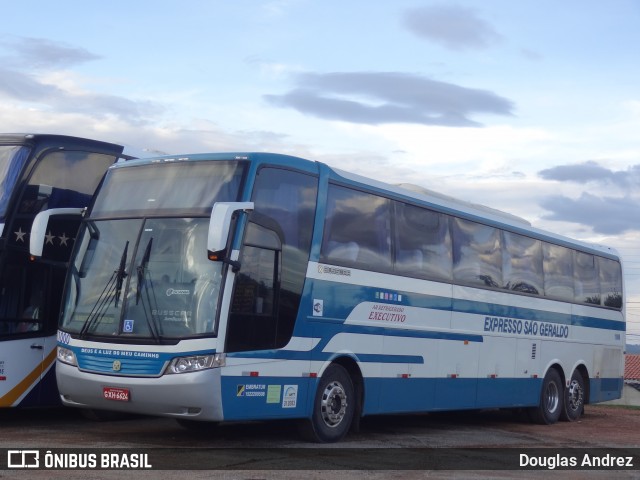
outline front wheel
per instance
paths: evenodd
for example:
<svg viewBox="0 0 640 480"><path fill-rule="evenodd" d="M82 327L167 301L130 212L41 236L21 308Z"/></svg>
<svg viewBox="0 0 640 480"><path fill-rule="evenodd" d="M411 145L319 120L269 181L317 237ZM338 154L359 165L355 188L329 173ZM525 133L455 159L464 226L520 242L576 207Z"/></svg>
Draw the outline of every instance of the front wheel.
<svg viewBox="0 0 640 480"><path fill-rule="evenodd" d="M341 365L333 364L327 368L320 381L316 394L311 418L304 420L301 426L301 432L306 439L316 442L336 442L342 439L348 432L353 419L356 403L353 383L347 371Z"/></svg>
<svg viewBox="0 0 640 480"><path fill-rule="evenodd" d="M560 375L556 369L551 368L544 377L540 398L540 402L538 406L533 408L529 411L531 418L535 423L544 424L552 424L557 422L564 408L564 387Z"/></svg>
<svg viewBox="0 0 640 480"><path fill-rule="evenodd" d="M581 417L584 411L585 393L585 384L584 379L579 371L574 370L569 384L565 392L564 399L564 408L562 414L562 420L571 421L576 421Z"/></svg>

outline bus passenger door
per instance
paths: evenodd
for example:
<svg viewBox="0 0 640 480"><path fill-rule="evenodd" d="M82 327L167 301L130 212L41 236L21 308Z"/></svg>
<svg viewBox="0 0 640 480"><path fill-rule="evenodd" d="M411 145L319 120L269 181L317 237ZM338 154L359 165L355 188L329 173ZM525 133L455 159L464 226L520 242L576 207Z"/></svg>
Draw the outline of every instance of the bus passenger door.
<svg viewBox="0 0 640 480"><path fill-rule="evenodd" d="M237 274L230 314L226 343L226 352L236 352L275 349L277 342L277 333L278 303L281 242L276 233L251 221L247 228L247 232L240 260L241 269Z"/></svg>
<svg viewBox="0 0 640 480"><path fill-rule="evenodd" d="M24 257L24 262L7 262L0 276L0 407L54 405L57 401L57 393L53 369L56 354L55 319L47 318L47 286L50 277L47 266L31 263ZM47 391L43 391L43 379L48 385ZM14 258L19 260L23 256L16 253Z"/></svg>

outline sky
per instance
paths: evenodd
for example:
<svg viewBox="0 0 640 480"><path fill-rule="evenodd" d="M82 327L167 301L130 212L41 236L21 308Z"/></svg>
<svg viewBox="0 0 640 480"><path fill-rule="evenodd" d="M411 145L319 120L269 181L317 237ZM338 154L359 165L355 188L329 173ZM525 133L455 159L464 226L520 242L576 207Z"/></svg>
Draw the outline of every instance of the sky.
<svg viewBox="0 0 640 480"><path fill-rule="evenodd" d="M391 183L411 183L523 217L537 227L578 239L615 247L624 258L629 343L640 343L640 48L640 2L633 0L462 0L458 1L284 0L112 0L108 2L23 0L4 4L0 35L0 131L55 133L83 136L123 144L152 155L228 151L267 151L297 155Z"/></svg>

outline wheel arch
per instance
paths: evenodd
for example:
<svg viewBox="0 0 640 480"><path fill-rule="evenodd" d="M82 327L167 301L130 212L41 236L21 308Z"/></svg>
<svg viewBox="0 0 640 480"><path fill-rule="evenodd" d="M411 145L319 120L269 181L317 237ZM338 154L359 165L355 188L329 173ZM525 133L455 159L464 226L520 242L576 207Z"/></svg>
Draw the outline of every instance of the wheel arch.
<svg viewBox="0 0 640 480"><path fill-rule="evenodd" d="M320 372L318 372L318 377L321 377L324 372L330 365L335 364L339 365L346 370L352 381L356 398L356 407L352 427L352 431L359 432L359 421L362 416L365 397L365 393L364 378L357 357L348 353L342 353L333 357L325 364Z"/></svg>
<svg viewBox="0 0 640 480"><path fill-rule="evenodd" d="M542 378L544 378L549 370L554 369L555 369L560 376L562 381L562 385L566 385L566 382L567 378L565 373L565 369L561 365L560 361L556 360L555 360L551 362L550 363L545 370L543 375Z"/></svg>
<svg viewBox="0 0 640 480"><path fill-rule="evenodd" d="M331 363L337 364L343 367L347 372L351 378L356 396L357 403L354 418L354 425L357 430L359 419L362 415L362 411L364 403L365 394L364 379L362 372L356 358L348 355L343 355L338 357L333 358Z"/></svg>
<svg viewBox="0 0 640 480"><path fill-rule="evenodd" d="M580 362L574 367L574 371L576 371L582 376L584 385L585 395L585 403L590 403L590 378L588 370L584 362Z"/></svg>

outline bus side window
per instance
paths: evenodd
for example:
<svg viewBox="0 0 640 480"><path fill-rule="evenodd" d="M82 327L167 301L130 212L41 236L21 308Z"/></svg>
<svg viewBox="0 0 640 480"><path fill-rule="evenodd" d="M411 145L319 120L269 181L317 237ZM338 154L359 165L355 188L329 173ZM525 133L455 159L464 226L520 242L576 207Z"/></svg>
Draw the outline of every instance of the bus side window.
<svg viewBox="0 0 640 480"><path fill-rule="evenodd" d="M574 252L574 262L575 302L601 305L600 287L596 259L593 255L581 252Z"/></svg>
<svg viewBox="0 0 640 480"><path fill-rule="evenodd" d="M451 281L452 273L452 249L448 217L444 214L419 207L398 202L395 202L395 262L394 269L400 273L425 278L443 281Z"/></svg>
<svg viewBox="0 0 640 480"><path fill-rule="evenodd" d="M452 223L453 257L454 262L453 269L454 278L457 282L488 287L499 288L503 285L502 278L502 253L500 237L500 231L493 227L459 218L454 218Z"/></svg>
<svg viewBox="0 0 640 480"><path fill-rule="evenodd" d="M573 302L574 298L573 252L568 248L544 242L543 247L544 290L546 296L556 298L566 301Z"/></svg>
<svg viewBox="0 0 640 480"><path fill-rule="evenodd" d="M44 321L45 297L46 287L49 277L47 268L37 264L28 264L26 268L22 265L6 265L0 280L0 320L5 326L0 330L0 334L21 334L29 332L38 332L45 328Z"/></svg>
<svg viewBox="0 0 640 480"><path fill-rule="evenodd" d="M598 258L599 276L603 306L615 308L622 308L623 302L622 281L621 283L622 275L620 263L616 261L600 257Z"/></svg>
<svg viewBox="0 0 640 480"><path fill-rule="evenodd" d="M391 259L391 201L385 198L340 186L330 185L327 202L327 213L325 221L323 244L321 250L321 261L349 265L358 264L367 269L384 271L389 270L392 264Z"/></svg>
<svg viewBox="0 0 640 480"><path fill-rule="evenodd" d="M511 232L503 231L503 274L504 288L509 290L538 295L543 294L543 270L542 243L538 240Z"/></svg>

